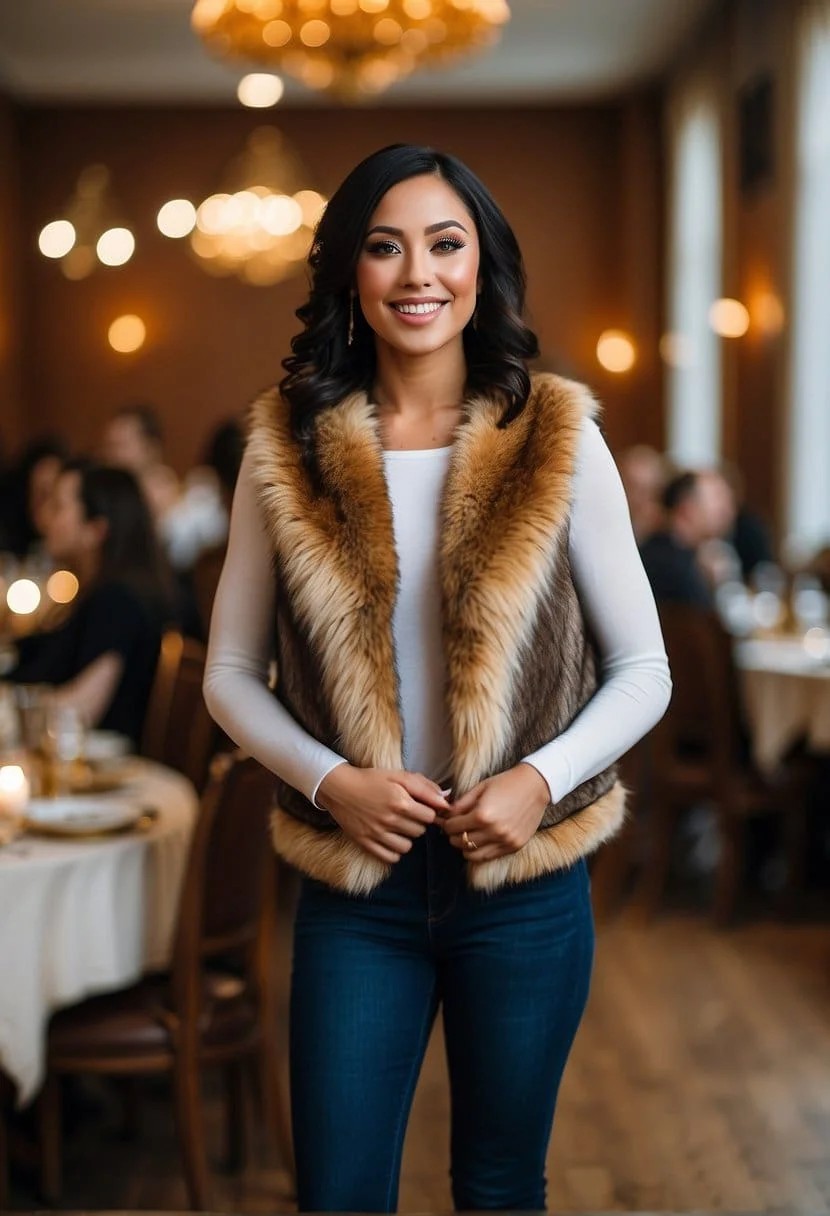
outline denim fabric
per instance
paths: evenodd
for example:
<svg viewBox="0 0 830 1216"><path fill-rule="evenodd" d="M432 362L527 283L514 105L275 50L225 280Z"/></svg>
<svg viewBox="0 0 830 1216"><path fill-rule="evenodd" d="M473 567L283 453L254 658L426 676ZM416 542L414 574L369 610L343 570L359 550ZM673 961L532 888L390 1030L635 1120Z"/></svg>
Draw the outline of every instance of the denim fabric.
<svg viewBox="0 0 830 1216"><path fill-rule="evenodd" d="M561 1076L588 996L594 951L594 932L588 873L583 859L570 868L486 895L467 887L462 856L433 825L369 897L351 897L304 878L296 919L291 1002L291 1061L292 1107L300 1211L396 1211L404 1133L418 1076L437 1009L442 1006L452 1105L450 1160L453 1201L457 1210L545 1210L545 1160ZM435 1143L436 1161L446 1153L445 1144Z"/></svg>

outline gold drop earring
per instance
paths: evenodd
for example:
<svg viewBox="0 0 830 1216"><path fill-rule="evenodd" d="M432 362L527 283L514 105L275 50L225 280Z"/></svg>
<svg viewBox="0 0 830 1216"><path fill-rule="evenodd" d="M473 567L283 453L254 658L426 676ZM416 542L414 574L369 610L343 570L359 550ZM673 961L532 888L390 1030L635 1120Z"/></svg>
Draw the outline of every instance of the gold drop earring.
<svg viewBox="0 0 830 1216"><path fill-rule="evenodd" d="M347 345L350 346L353 344L354 336L354 295L353 292L350 296L349 318L347 340Z"/></svg>

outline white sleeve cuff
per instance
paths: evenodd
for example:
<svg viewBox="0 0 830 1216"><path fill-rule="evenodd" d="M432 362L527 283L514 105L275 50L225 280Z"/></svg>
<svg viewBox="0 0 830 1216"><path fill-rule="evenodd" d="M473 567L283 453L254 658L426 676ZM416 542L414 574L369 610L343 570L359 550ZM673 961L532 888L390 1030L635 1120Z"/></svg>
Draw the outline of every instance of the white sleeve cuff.
<svg viewBox="0 0 830 1216"><path fill-rule="evenodd" d="M321 784L329 772L341 764L348 763L344 758L340 758L328 765L320 775L313 788L310 795L310 800L315 808L327 812L327 808L320 805L317 801L317 793Z"/></svg>

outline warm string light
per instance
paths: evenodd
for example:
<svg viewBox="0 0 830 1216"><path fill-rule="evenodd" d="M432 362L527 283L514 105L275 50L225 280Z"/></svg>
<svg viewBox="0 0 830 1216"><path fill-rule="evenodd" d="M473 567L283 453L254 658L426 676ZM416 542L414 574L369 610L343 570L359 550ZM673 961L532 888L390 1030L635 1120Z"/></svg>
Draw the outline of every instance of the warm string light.
<svg viewBox="0 0 830 1216"><path fill-rule="evenodd" d="M313 89L330 90L346 98L380 92L418 68L444 65L455 58L493 44L510 15L507 0L196 0L191 23L210 49L225 57L242 58L284 70Z"/></svg>
<svg viewBox="0 0 830 1216"><path fill-rule="evenodd" d="M110 173L104 165L92 165L81 172L73 195L66 205L64 217L49 222L40 230L37 246L45 257L58 261L65 276L73 281L85 278L95 269L97 263L109 267L120 267L129 261L135 249L135 239L130 229L115 222L115 209L109 193Z"/></svg>

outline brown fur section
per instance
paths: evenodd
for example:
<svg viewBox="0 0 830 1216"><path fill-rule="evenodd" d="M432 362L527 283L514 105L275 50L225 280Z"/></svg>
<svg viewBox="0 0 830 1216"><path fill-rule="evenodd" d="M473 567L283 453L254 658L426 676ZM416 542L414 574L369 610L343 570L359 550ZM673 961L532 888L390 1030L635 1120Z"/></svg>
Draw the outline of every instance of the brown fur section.
<svg viewBox="0 0 830 1216"><path fill-rule="evenodd" d="M331 493L315 497L302 462L299 446L290 434L288 409L276 391L269 391L253 405L249 440L260 498L286 589L291 596L296 618L304 628L321 668L324 692L330 704L342 753L351 763L364 767L401 768L402 738L392 630L397 574L391 507L385 485L381 452L370 406L363 395L354 395L318 420L317 438L321 469Z"/></svg>
<svg viewBox="0 0 830 1216"><path fill-rule="evenodd" d="M596 690L596 658L584 624L568 561L568 525L578 444L583 418L597 407L586 388L555 376L534 376L527 408L507 428L497 428L502 403L480 397L466 402L443 495L439 564L447 677L446 698L453 735L453 789L458 796L489 775L510 767L568 725ZM249 441L260 502L274 548L280 603L277 624L278 694L307 729L358 767L402 768L402 727L392 625L398 579L392 518L375 411L363 394L356 394L317 417L315 439L322 493L314 492L290 429L288 406L274 389L253 404ZM510 859L474 867L473 881L487 890L560 867L614 833L624 813L611 768L546 810L538 836ZM274 835L279 852L305 872L352 893L369 891L389 871L333 828L320 829L321 815L299 792L283 790L282 809L275 814Z"/></svg>
<svg viewBox="0 0 830 1216"><path fill-rule="evenodd" d="M500 430L495 426L501 411L498 403L476 403L458 437L444 496L440 561L448 683L448 704L454 735L454 790L459 795L499 767L512 734L511 721L517 686L544 657L534 654L528 664L528 645L542 597L548 592L567 529L576 456L583 416L597 409L587 390L554 376L537 376L525 411L507 428Z"/></svg>

